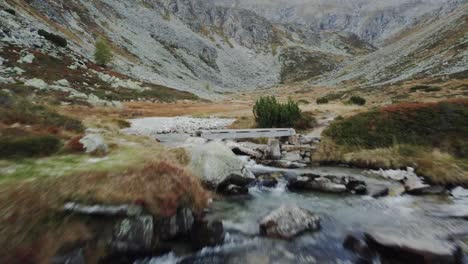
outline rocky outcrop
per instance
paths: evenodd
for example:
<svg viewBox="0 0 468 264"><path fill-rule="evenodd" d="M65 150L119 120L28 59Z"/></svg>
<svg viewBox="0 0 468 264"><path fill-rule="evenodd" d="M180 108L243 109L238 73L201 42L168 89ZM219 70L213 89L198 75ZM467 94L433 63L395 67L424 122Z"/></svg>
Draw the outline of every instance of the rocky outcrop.
<svg viewBox="0 0 468 264"><path fill-rule="evenodd" d="M217 221L197 220L194 224L193 228L190 233L190 237L193 248L198 250L207 247L213 247L220 244L224 241L224 237L225 237L223 225L221 221Z"/></svg>
<svg viewBox="0 0 468 264"><path fill-rule="evenodd" d="M260 234L268 237L282 239L291 239L307 231L316 231L320 229L320 218L316 215L306 210L293 205L283 205L263 218L260 222Z"/></svg>
<svg viewBox="0 0 468 264"><path fill-rule="evenodd" d="M317 175L313 174L304 174L297 177L289 179L288 184L288 189L294 191L316 191L332 193L350 193L364 195L362 194L367 194L367 185L365 182L357 180L352 177L324 176Z"/></svg>
<svg viewBox="0 0 468 264"><path fill-rule="evenodd" d="M192 158L189 166L195 174L199 176L204 184L210 188L221 192L227 189L232 190L236 189L235 186L243 188L255 180L255 176L245 167L246 164L233 153L226 145L216 142L211 142L200 146L195 146L189 149Z"/></svg>
<svg viewBox="0 0 468 264"><path fill-rule="evenodd" d="M462 253L459 247L446 241L440 240L436 238L430 238L426 237L420 238L415 238L400 236L394 234L378 232L370 232L365 234L366 240L370 247L381 255L381 258L402 261L399 263L420 263L424 264L443 263L452 264L461 263L462 259Z"/></svg>
<svg viewBox="0 0 468 264"><path fill-rule="evenodd" d="M84 149L86 153L91 153L106 154L108 151L108 147L103 137L99 134L89 134L78 140L82 144Z"/></svg>

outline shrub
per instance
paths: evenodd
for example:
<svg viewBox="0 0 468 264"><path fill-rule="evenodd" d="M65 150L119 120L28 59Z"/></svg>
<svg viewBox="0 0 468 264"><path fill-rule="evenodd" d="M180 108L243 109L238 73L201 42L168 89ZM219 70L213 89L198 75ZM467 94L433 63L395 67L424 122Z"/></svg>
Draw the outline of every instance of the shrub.
<svg viewBox="0 0 468 264"><path fill-rule="evenodd" d="M263 97L257 100L253 109L254 116L258 127L264 128L279 127L292 127L301 117L301 111L297 103L289 99L287 103L281 103L277 101L275 97L271 96Z"/></svg>
<svg viewBox="0 0 468 264"><path fill-rule="evenodd" d="M299 109L298 103L290 99L285 103L278 102L275 97L272 96L262 97L258 99L253 109L255 121L258 127L265 128L276 127L274 128L285 127L291 127L302 130L310 128L316 124L316 121L311 112L304 113Z"/></svg>
<svg viewBox="0 0 468 264"><path fill-rule="evenodd" d="M392 105L381 109L358 114L354 116L332 123L330 127L324 131L324 135L330 138L335 142L340 145L368 148L372 149L376 148L393 146L395 144L409 144L436 147L454 154L460 157L466 157L468 154L468 147L466 135L468 135L468 99L461 99L434 103L408 103L396 105Z"/></svg>
<svg viewBox="0 0 468 264"><path fill-rule="evenodd" d="M44 156L52 154L58 151L61 145L60 139L54 136L32 136L18 137L4 136L0 138L0 158L8 158L27 157Z"/></svg>
<svg viewBox="0 0 468 264"><path fill-rule="evenodd" d="M105 40L104 40L100 38L96 42L95 47L95 51L94 56L95 60L98 65L105 66L111 62L113 58L113 55L111 50Z"/></svg>
<svg viewBox="0 0 468 264"><path fill-rule="evenodd" d="M23 100L19 100L19 101L12 103L5 108L0 105L0 121L9 124L20 123L30 125L39 125L47 127L55 127L70 131L79 132L84 131L84 127L81 121L59 114L44 106L38 105L34 105L33 103Z"/></svg>
<svg viewBox="0 0 468 264"><path fill-rule="evenodd" d="M295 122L294 127L296 129L300 130L304 130L315 127L317 124L317 122L315 118L311 112L304 112L300 115L302 116Z"/></svg>
<svg viewBox="0 0 468 264"><path fill-rule="evenodd" d="M47 32L47 31L40 29L39 31L38 29L38 34L55 45L61 47L66 47L67 45L68 44L66 39L58 35L51 33Z"/></svg>
<svg viewBox="0 0 468 264"><path fill-rule="evenodd" d="M321 97L320 99L319 97L316 101L317 104L328 104L329 102L329 100L325 97Z"/></svg>
<svg viewBox="0 0 468 264"><path fill-rule="evenodd" d="M84 135L79 135L81 136L77 136L68 141L66 145L66 150L67 150L71 152L84 152L84 150L85 150L83 145L80 141L83 136Z"/></svg>
<svg viewBox="0 0 468 264"><path fill-rule="evenodd" d="M348 102L351 104L358 105L362 106L366 104L366 100L363 98L359 96L352 96L349 100Z"/></svg>
<svg viewBox="0 0 468 264"><path fill-rule="evenodd" d="M440 91L443 89L440 87L436 86L418 85L419 86L415 86L411 88L410 87L410 92L415 92L419 91L428 92L435 92Z"/></svg>

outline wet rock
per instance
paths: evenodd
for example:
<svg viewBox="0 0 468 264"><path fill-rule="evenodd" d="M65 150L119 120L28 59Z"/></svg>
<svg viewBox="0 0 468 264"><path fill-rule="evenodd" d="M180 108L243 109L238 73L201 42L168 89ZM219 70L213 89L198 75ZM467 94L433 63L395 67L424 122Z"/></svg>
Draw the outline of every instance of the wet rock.
<svg viewBox="0 0 468 264"><path fill-rule="evenodd" d="M104 139L101 135L97 134L88 134L79 140L85 150L86 153L95 153L104 154L108 152L108 147Z"/></svg>
<svg viewBox="0 0 468 264"><path fill-rule="evenodd" d="M266 187L271 188L275 187L278 183L278 180L272 175L262 175L257 178L259 185Z"/></svg>
<svg viewBox="0 0 468 264"><path fill-rule="evenodd" d="M438 217L453 218L458 218L468 220L468 204L458 203L458 204L439 206L431 210L428 214L434 216Z"/></svg>
<svg viewBox="0 0 468 264"><path fill-rule="evenodd" d="M370 232L365 234L366 240L368 244L372 249L377 251L383 259L389 259L394 261L397 259L402 263L422 263L420 264L429 263L461 263L462 257L462 253L459 247L447 241L439 240L435 238L410 238L387 233L375 232Z"/></svg>
<svg viewBox="0 0 468 264"><path fill-rule="evenodd" d="M261 159L264 155L263 153L252 148L250 148L242 144L237 143L233 142L228 142L227 144L228 148L229 146L234 153L234 154L238 155L249 156L256 159Z"/></svg>
<svg viewBox="0 0 468 264"><path fill-rule="evenodd" d="M411 177L403 180L406 192L409 194L416 195L421 195L426 194L430 192L431 186L427 184L424 184L422 180L418 177Z"/></svg>
<svg viewBox="0 0 468 264"><path fill-rule="evenodd" d="M155 231L159 239L164 240L168 240L188 233L192 228L195 220L193 214L191 210L187 208L180 208L173 216L167 217L163 217L155 219Z"/></svg>
<svg viewBox="0 0 468 264"><path fill-rule="evenodd" d="M148 251L152 246L153 236L154 232L153 217L150 215L143 215L143 216L127 218L119 221L115 224L113 236L111 243L112 250L121 253L126 252L130 253L137 252Z"/></svg>
<svg viewBox="0 0 468 264"><path fill-rule="evenodd" d="M270 139L268 143L270 149L268 157L272 160L277 160L281 159L281 149L279 140L275 139Z"/></svg>
<svg viewBox="0 0 468 264"><path fill-rule="evenodd" d="M255 177L252 172L245 167L246 163L238 157L226 146L218 142L211 142L207 144L193 147L189 149L192 158L189 166L194 173L194 174L199 176L204 184L210 188L217 190L221 190L232 184L243 187L255 181Z"/></svg>
<svg viewBox="0 0 468 264"><path fill-rule="evenodd" d="M245 186L240 186L232 184L231 184L220 190L217 190L221 193L227 195L241 195L248 194L249 192L248 188Z"/></svg>
<svg viewBox="0 0 468 264"><path fill-rule="evenodd" d="M294 205L284 205L269 214L260 221L260 234L268 237L282 239L291 239L307 231L316 231L320 229L320 218L316 215L307 210L298 207Z"/></svg>
<svg viewBox="0 0 468 264"><path fill-rule="evenodd" d="M302 157L298 151L294 151L296 152L287 152L282 158L282 160L293 162L302 162L303 158Z"/></svg>
<svg viewBox="0 0 468 264"><path fill-rule="evenodd" d="M303 163L298 162L294 162L283 160L261 160L263 161L259 161L259 163L267 166L281 168L290 169L294 169L303 168L307 167L307 165Z"/></svg>
<svg viewBox="0 0 468 264"><path fill-rule="evenodd" d="M194 249L199 250L206 247L213 247L222 244L224 241L224 237L225 237L223 225L221 221L216 221L197 220L194 224L192 229L190 233L191 242Z"/></svg>
<svg viewBox="0 0 468 264"><path fill-rule="evenodd" d="M352 235L348 235L345 239L343 243L343 247L348 250L356 254L359 258L358 263L372 263L372 258L373 260L374 255L372 251L365 242L359 239Z"/></svg>
<svg viewBox="0 0 468 264"><path fill-rule="evenodd" d="M389 192L389 188L387 186L379 185L368 186L368 195L374 198L378 198L388 196L390 191Z"/></svg>
<svg viewBox="0 0 468 264"><path fill-rule="evenodd" d="M52 264L85 264L86 262L83 249L79 247L80 248L73 248L69 249L65 247L66 248L61 248L57 254L53 257L52 258L50 262Z"/></svg>
<svg viewBox="0 0 468 264"><path fill-rule="evenodd" d="M330 179L323 177L317 176L312 176L300 176L295 178L291 178L288 182L287 188L291 190L296 191L304 190L317 191L331 193L344 193L348 191L345 185L332 182Z"/></svg>
<svg viewBox="0 0 468 264"><path fill-rule="evenodd" d="M64 210L71 213L87 215L104 216L136 216L142 214L143 210L142 206L132 205L118 205L114 206L106 205L89 205L72 202L69 202L64 205Z"/></svg>
<svg viewBox="0 0 468 264"><path fill-rule="evenodd" d="M468 199L468 189L464 189L464 188L459 186L459 187L454 188L450 193L452 197L454 197L456 199Z"/></svg>

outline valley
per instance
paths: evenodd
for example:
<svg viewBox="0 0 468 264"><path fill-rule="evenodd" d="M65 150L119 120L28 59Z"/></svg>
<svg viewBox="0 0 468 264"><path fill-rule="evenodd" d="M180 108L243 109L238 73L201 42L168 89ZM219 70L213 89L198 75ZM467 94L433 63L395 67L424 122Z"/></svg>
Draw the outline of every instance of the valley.
<svg viewBox="0 0 468 264"><path fill-rule="evenodd" d="M0 0L0 263L138 263L467 263L468 175L468 3L464 0L331 0L246 0L95 0ZM276 128L294 129L295 136L277 138L247 137L219 140L204 139L201 130L244 131Z"/></svg>

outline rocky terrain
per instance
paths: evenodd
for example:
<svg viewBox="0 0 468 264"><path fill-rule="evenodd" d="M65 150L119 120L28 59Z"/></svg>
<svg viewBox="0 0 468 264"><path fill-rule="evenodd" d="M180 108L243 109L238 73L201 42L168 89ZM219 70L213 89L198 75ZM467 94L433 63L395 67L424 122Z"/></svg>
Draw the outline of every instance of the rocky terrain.
<svg viewBox="0 0 468 264"><path fill-rule="evenodd" d="M29 76L28 70L11 63L12 49L24 57L14 59L24 64L34 59L34 51L54 58L66 51L70 57L64 66L79 71L91 60L96 39L100 37L108 41L117 57L109 68L132 79L133 84L125 80L111 80L103 75L96 76L118 87L137 88L135 82L156 84L192 92L203 97L218 98L224 93L249 88L267 87L278 84L310 81L317 85L337 86L344 83L359 86L387 84L413 78L436 77L453 74L465 79L466 63L466 2L459 0L435 1L378 1L371 4L364 1L329 2L319 1L219 1L207 0L194 2L188 0L128 1L114 0L69 2L60 0L50 1L36 0L32 1L2 0L0 4L0 34L3 66L2 82L14 83L28 81L25 77L18 79L19 75ZM39 29L62 36L69 42L65 49L52 46L39 35ZM67 92L83 97L83 91L74 87L65 85ZM120 101L107 99L99 93L92 100ZM33 87L45 85L33 79ZM92 87L94 82L82 81ZM54 83L63 79L52 78Z"/></svg>

